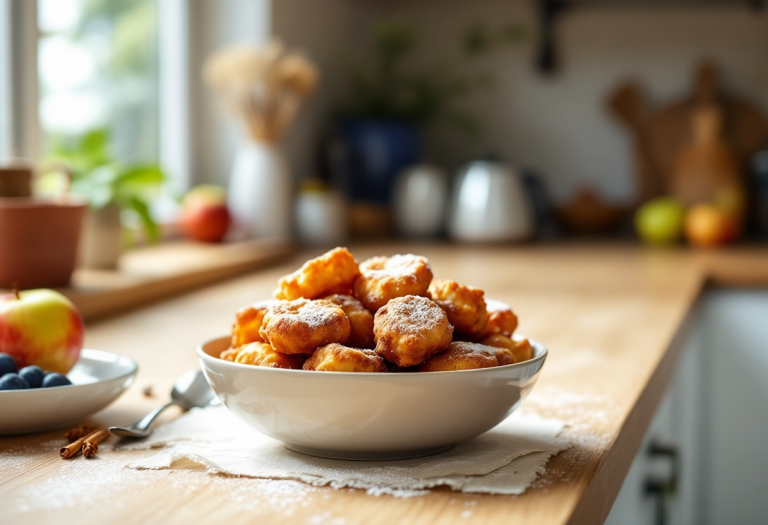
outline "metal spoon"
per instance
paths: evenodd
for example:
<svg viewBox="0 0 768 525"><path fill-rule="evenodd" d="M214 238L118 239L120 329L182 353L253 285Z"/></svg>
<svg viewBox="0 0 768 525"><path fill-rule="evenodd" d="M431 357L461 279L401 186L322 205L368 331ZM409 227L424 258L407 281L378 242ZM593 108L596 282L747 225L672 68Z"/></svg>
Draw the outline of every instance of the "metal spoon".
<svg viewBox="0 0 768 525"><path fill-rule="evenodd" d="M132 438L144 438L149 436L152 431L150 427L153 422L163 411L172 406L178 406L186 411L192 408L208 406L218 400L201 371L193 370L184 374L175 382L171 394L172 401L154 410L138 421L127 427L109 427L110 432L121 437Z"/></svg>

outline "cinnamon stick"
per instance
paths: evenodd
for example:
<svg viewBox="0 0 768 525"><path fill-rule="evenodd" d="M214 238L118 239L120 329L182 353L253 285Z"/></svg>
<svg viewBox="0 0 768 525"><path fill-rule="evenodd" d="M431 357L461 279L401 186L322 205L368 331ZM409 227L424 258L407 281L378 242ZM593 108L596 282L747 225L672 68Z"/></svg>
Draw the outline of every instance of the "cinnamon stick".
<svg viewBox="0 0 768 525"><path fill-rule="evenodd" d="M77 440L81 438L86 436L96 430L97 430L97 426L85 425L81 425L77 427L69 430L64 434L64 438L70 443L72 443Z"/></svg>
<svg viewBox="0 0 768 525"><path fill-rule="evenodd" d="M99 431L94 431L87 435L80 438L76 440L70 444L61 448L60 450L60 454L63 459L68 459L73 457L80 453L84 442L89 438L99 433Z"/></svg>
<svg viewBox="0 0 768 525"><path fill-rule="evenodd" d="M98 432L87 437L84 442L82 446L82 450L83 456L87 459L92 459L98 452L98 444L108 438L110 435L109 431L105 430L102 430Z"/></svg>

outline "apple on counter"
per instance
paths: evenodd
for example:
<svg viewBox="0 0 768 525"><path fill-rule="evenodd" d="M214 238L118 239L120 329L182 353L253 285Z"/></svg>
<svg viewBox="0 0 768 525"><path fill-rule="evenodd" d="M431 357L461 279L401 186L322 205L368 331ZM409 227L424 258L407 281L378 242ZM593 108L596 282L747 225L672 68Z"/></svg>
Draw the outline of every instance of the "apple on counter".
<svg viewBox="0 0 768 525"><path fill-rule="evenodd" d="M642 240L650 244L662 245L676 243L682 235L686 216L686 207L675 199L668 197L661 197L649 201L642 205L635 216L635 227Z"/></svg>
<svg viewBox="0 0 768 525"><path fill-rule="evenodd" d="M743 209L736 195L721 194L720 198L710 203L699 203L687 209L681 202L670 197L662 197L650 200L639 208L635 217L635 227L640 238L648 244L663 245L676 243L684 233L689 244L700 247L713 247L733 243L741 234L741 222L739 218Z"/></svg>
<svg viewBox="0 0 768 525"><path fill-rule="evenodd" d="M690 209L687 215L685 225L686 237L691 244L702 247L711 247L731 243L738 238L740 231L739 222L734 214L716 205L710 204L698 204Z"/></svg>
<svg viewBox="0 0 768 525"><path fill-rule="evenodd" d="M0 295L0 353L9 355L13 360L20 371L33 365L47 371L62 374L68 373L79 359L84 339L84 322L76 306L64 296L56 291L45 289L36 289ZM38 375L36 371L28 371L29 379L35 381ZM3 366L11 366L9 361Z"/></svg>
<svg viewBox="0 0 768 525"><path fill-rule="evenodd" d="M217 243L223 240L228 230L231 218L227 205L227 197L226 192L223 188L213 185L200 185L190 190L183 198L181 204L180 228L183 234L189 238L200 242Z"/></svg>

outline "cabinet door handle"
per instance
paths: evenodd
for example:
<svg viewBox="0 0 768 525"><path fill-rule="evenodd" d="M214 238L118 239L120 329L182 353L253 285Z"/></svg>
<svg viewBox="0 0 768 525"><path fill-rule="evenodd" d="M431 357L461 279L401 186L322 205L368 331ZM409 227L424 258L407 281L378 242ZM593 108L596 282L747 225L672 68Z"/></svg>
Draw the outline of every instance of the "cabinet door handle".
<svg viewBox="0 0 768 525"><path fill-rule="evenodd" d="M668 521L667 510L667 499L674 496L677 491L680 469L680 456L678 447L673 445L663 445L654 440L650 444L646 453L650 459L659 458L667 458L671 463L671 469L669 477L665 478L650 476L646 477L644 488L644 492L646 496L654 497L655 502L655 521L656 525L666 525Z"/></svg>

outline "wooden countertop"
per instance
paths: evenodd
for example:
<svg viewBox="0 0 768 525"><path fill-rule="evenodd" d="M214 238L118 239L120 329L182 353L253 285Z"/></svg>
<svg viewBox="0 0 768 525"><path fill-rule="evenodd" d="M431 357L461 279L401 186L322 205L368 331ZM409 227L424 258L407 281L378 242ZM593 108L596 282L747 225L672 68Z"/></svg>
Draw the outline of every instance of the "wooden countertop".
<svg viewBox="0 0 768 525"><path fill-rule="evenodd" d="M487 296L509 302L521 318L520 332L546 343L551 353L539 382L523 409L566 420L569 426L565 433L574 446L549 461L546 473L522 496L463 494L440 488L426 496L404 499L371 496L361 491L308 487L297 482L239 479L208 475L200 466L186 463L182 470L138 471L108 467L108 459L63 461L56 454L61 432L22 437L0 438L0 523L190 523L319 523L328 524L453 523L504 523L531 524L602 523L610 509L673 370L693 307L704 285L768 286L768 248L745 248L716 252L649 250L634 246L552 246L505 248L397 244L352 248L359 260L383 253L414 252L429 256L436 276L450 278L486 289ZM194 350L199 341L227 332L237 307L269 296L278 278L311 254L305 253L286 263L88 326L87 346L127 354L140 362L140 378L120 400L93 418L103 425L130 423L164 400L175 378L198 363ZM156 396L151 400L141 394L151 384Z"/></svg>

